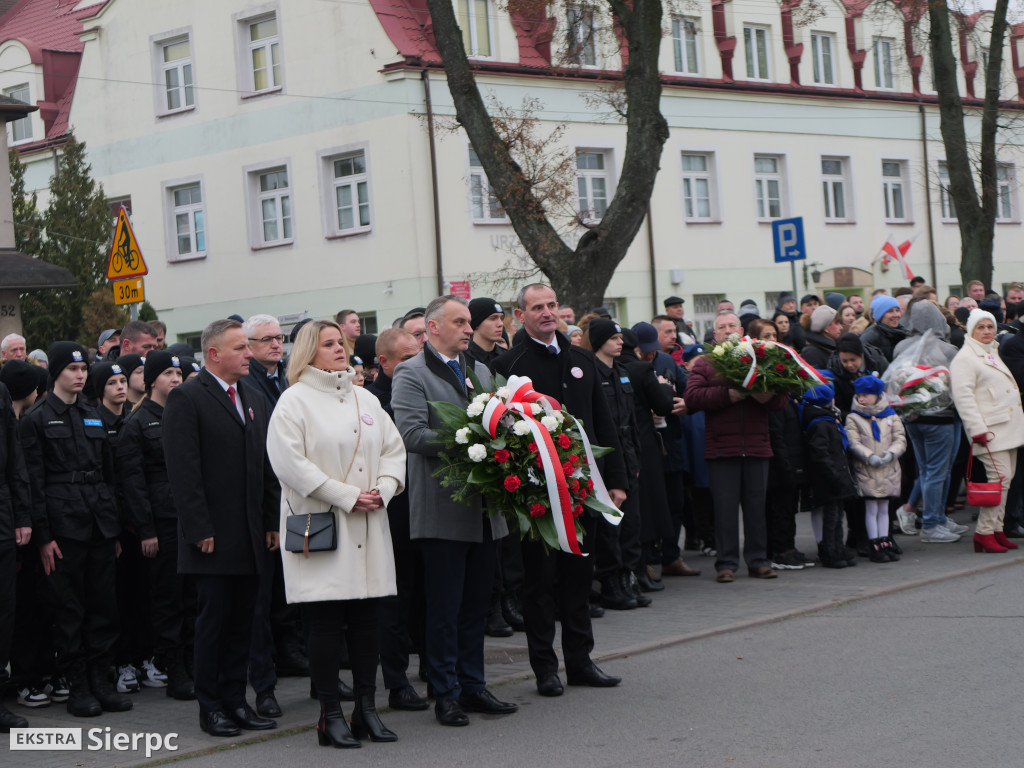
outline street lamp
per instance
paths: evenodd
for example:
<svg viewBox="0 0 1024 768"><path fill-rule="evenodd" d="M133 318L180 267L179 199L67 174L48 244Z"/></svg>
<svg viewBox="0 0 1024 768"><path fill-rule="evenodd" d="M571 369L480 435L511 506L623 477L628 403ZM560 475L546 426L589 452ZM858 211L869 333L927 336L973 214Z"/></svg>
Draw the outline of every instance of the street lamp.
<svg viewBox="0 0 1024 768"><path fill-rule="evenodd" d="M805 261L802 267L803 271L803 280L805 285L805 289L809 289L810 285L808 278L816 284L821 279L822 273L816 268L824 265L819 262L811 262L809 263ZM808 269L811 268L810 274L808 274Z"/></svg>

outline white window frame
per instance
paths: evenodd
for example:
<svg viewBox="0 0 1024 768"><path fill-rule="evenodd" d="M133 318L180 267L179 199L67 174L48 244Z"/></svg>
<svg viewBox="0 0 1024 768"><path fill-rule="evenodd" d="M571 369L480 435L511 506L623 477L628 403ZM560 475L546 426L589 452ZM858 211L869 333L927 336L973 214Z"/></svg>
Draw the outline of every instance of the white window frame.
<svg viewBox="0 0 1024 768"><path fill-rule="evenodd" d="M471 145L467 144L466 160L467 166L467 190L470 219L474 225L506 225L510 223L508 215L492 190L490 182L481 164L474 165L473 160L475 152ZM474 194L474 188L479 189L479 196L484 215L480 218L476 214L476 205L475 201L478 195ZM501 215L492 215L499 212Z"/></svg>
<svg viewBox="0 0 1024 768"><path fill-rule="evenodd" d="M824 219L826 223L835 223L846 224L855 222L855 216L853 208L853 196L851 170L851 160L849 156L837 155L821 155L819 159L819 169L823 195ZM825 174L824 162L838 162L840 166L840 174ZM836 206L836 193L837 189L841 194L841 201L843 208L842 215L837 215Z"/></svg>
<svg viewBox="0 0 1024 768"><path fill-rule="evenodd" d="M206 206L207 196L203 176L191 176L162 182L161 186L165 225L165 250L168 262L174 263L204 259L208 257L210 250L210 242L209 219ZM195 238L196 232L194 217L195 211L202 211L204 243L205 248L201 250L197 249L191 253L178 254L177 214L184 212L190 215L190 235L193 246L196 242ZM182 207L176 206L174 196L175 191L196 186L200 188L201 203Z"/></svg>
<svg viewBox="0 0 1024 768"><path fill-rule="evenodd" d="M997 162L996 166L997 176L997 193L996 224L1020 223L1020 218L1017 193L1018 185L1016 167L1013 163L1005 162ZM999 170L1007 170L1007 179L998 179ZM1009 215L1003 214L1005 205L1009 205Z"/></svg>
<svg viewBox="0 0 1024 768"><path fill-rule="evenodd" d="M955 204L947 185L949 180L948 171L948 167L946 161L940 160L937 165L936 177L938 181L939 189L940 215L940 221L948 223L955 223L957 219L955 208Z"/></svg>
<svg viewBox="0 0 1024 768"><path fill-rule="evenodd" d="M700 39L700 19L695 17L675 16L672 20L673 62L674 74L688 76L699 76L701 72ZM692 43L692 57L689 49L688 43Z"/></svg>
<svg viewBox="0 0 1024 768"><path fill-rule="evenodd" d="M894 90L896 86L895 67L895 54L896 46L894 38L876 37L873 40L873 62L875 73L875 85L878 90Z"/></svg>
<svg viewBox="0 0 1024 768"><path fill-rule="evenodd" d="M596 22L597 9L587 5L577 3L566 5L567 44L574 65L583 68L598 68L598 60ZM589 31L584 35L585 29ZM588 62L588 58L593 60ZM574 22L574 13L576 17Z"/></svg>
<svg viewBox="0 0 1024 768"><path fill-rule="evenodd" d="M326 240L366 234L372 231L374 226L373 189L370 178L371 174L369 143L357 143L326 149L317 153L317 162L319 167L323 234ZM354 208L354 227L342 229L338 220L337 187L351 185L357 202ZM365 172L344 177L336 177L334 167L335 161L353 157L362 153ZM368 207L369 225L359 224L358 184L366 184Z"/></svg>
<svg viewBox="0 0 1024 768"><path fill-rule="evenodd" d="M812 79L815 85L823 87L837 87L837 70L835 65L836 53L836 34L829 32L821 32L811 32ZM827 42L828 51L827 56L823 49L822 41Z"/></svg>
<svg viewBox="0 0 1024 768"><path fill-rule="evenodd" d="M482 54L480 45L481 39L481 22L475 0L455 0L455 9L457 21L463 33L463 42L466 49L466 53L469 58L490 60L494 58L494 35L492 31L491 19L494 15L494 5L491 0L483 0L486 6L482 24L486 39L488 52ZM462 19L466 19L466 28L462 28ZM463 3L467 7L463 13Z"/></svg>
<svg viewBox="0 0 1024 768"><path fill-rule="evenodd" d="M772 73L771 27L766 25L744 24L743 29L746 79L754 81L771 81ZM764 53L764 71L762 71L756 55L757 37L763 35Z"/></svg>
<svg viewBox="0 0 1024 768"><path fill-rule="evenodd" d="M289 160L282 159L248 166L243 169L245 176L246 199L249 225L250 245L251 249L256 250L279 247L294 244L296 223L295 224L294 179ZM263 200L278 200L276 207L278 227L278 239L266 240L264 236ZM264 192L260 188L260 179L263 175L284 170L288 179L287 194L274 190ZM291 237L284 237L284 218L290 218ZM282 198L288 198L290 212L286 217Z"/></svg>
<svg viewBox="0 0 1024 768"><path fill-rule="evenodd" d="M9 145L12 146L30 143L34 140L33 134L32 113L27 113L24 117L7 123L8 129ZM31 104L31 83L24 83L3 90L3 95ZM26 133L20 138L15 138L20 126ZM25 98L14 94L25 91Z"/></svg>
<svg viewBox="0 0 1024 768"><path fill-rule="evenodd" d="M232 18L235 26L236 62L238 89L242 100L278 93L285 92L286 75L284 57L284 41L279 4L275 2L234 14ZM255 75L252 59L252 50L257 47L267 47L273 43L265 42L258 45L250 40L250 29L251 25L273 18L277 21L276 41L278 54L279 83L260 90L256 90ZM264 41L270 41L272 38L263 38Z"/></svg>
<svg viewBox="0 0 1024 768"><path fill-rule="evenodd" d="M787 201L788 186L786 180L787 170L786 155L778 152L756 152L753 156L754 198L754 211L758 222L770 222L777 219L786 217L788 208ZM779 216L770 216L770 203L771 197L765 194L771 181L778 181ZM776 172L758 172L756 161L760 159L774 159L776 163ZM764 216L758 208L763 197L764 201Z"/></svg>
<svg viewBox="0 0 1024 768"><path fill-rule="evenodd" d="M615 187L612 173L613 167L613 153L610 148L576 147L575 152L577 158L583 154L596 154L603 157L603 169L581 169L575 166L574 193L576 198L575 203L576 213L580 220L587 224L595 224L599 222L606 211L607 207L614 195ZM593 179L603 178L605 187L604 194L604 209L599 216L595 216L596 211L588 207L584 210L579 190L580 180L583 180L586 187L586 197L588 204L595 199L593 184Z"/></svg>
<svg viewBox="0 0 1024 768"><path fill-rule="evenodd" d="M681 173L680 178L683 219L688 224L718 223L721 221L718 197L718 171L715 152L711 150L683 148L679 153ZM701 180L707 183L708 216L701 216L696 205L687 205L692 200L699 200L694 194ZM685 157L703 157L706 162L706 170L687 170Z"/></svg>
<svg viewBox="0 0 1024 768"><path fill-rule="evenodd" d="M914 220L911 194L910 175L910 163L908 159L904 158L886 156L881 158L879 168L881 175L883 202L882 212L886 223L899 224L911 224ZM904 217L895 217L895 193L892 187L898 183ZM896 163L900 169L900 177L888 176L884 175L885 167L889 163Z"/></svg>
<svg viewBox="0 0 1024 768"><path fill-rule="evenodd" d="M198 95L195 58L194 53L194 37L190 26L167 31L150 37L150 43L153 75L155 115L161 117L194 111L197 107ZM165 71L174 67L163 61L163 47L179 42L186 39L191 47L188 59L177 59L178 66L183 67L186 60L191 69L193 103L170 110L167 105ZM185 85L180 85L183 97Z"/></svg>

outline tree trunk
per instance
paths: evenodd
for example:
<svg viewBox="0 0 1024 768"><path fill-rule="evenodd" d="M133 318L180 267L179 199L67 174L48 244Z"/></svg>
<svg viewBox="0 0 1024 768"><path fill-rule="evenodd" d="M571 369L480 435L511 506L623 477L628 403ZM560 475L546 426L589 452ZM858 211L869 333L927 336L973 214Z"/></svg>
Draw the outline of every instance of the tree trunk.
<svg viewBox="0 0 1024 768"><path fill-rule="evenodd" d="M608 5L628 45L628 60L622 73L627 101L626 118L627 140L618 186L602 220L584 233L575 249L569 247L558 234L496 129L477 87L465 50L451 0L427 0L434 37L441 55L458 118L480 160L494 192L504 208L526 252L550 282L561 302L584 311L601 303L610 280L643 223L658 169L662 147L668 137L668 127L660 111L661 82L657 64L661 40L662 6L660 0L609 0Z"/></svg>

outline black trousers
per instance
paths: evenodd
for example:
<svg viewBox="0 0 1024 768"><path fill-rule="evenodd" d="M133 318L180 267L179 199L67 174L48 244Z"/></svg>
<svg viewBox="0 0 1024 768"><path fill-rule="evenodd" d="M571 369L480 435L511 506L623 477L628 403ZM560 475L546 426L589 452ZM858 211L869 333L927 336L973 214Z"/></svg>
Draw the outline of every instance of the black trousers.
<svg viewBox="0 0 1024 768"><path fill-rule="evenodd" d="M411 650L421 653L424 646L425 598L423 587L423 562L418 546L410 540L408 494L404 493L393 499L387 510L395 559L397 595L380 598L378 609L380 632L380 660L384 685L390 691L410 685L407 674Z"/></svg>
<svg viewBox="0 0 1024 768"><path fill-rule="evenodd" d="M249 678L253 688L258 695L273 690L278 682L274 661L274 639L271 623L271 613L273 586L276 570L280 569L280 552L267 550L262 553L263 568L259 576L258 591L253 618L252 635L249 653Z"/></svg>
<svg viewBox="0 0 1024 768"><path fill-rule="evenodd" d="M10 660L16 616L16 545L13 541L0 541L0 671L4 670Z"/></svg>
<svg viewBox="0 0 1024 768"><path fill-rule="evenodd" d="M150 658L154 654L153 638L151 633L152 621L150 610L150 592L148 564L142 554L140 540L134 532L124 529L118 537L123 552L116 562L116 589L120 631L113 650L115 661L119 664L130 663L138 665L142 660Z"/></svg>
<svg viewBox="0 0 1024 768"><path fill-rule="evenodd" d="M770 565L766 552L766 534L765 501L769 463L769 458L734 457L708 460L710 483L714 503L715 539L717 554L716 571L737 570L740 557L739 532L739 518L741 509L744 529L743 559L750 570Z"/></svg>
<svg viewBox="0 0 1024 768"><path fill-rule="evenodd" d="M497 599L504 596L516 594L521 590L523 583L523 566L522 561L521 538L519 530L510 530L510 534L498 541L494 584L492 590L492 599Z"/></svg>
<svg viewBox="0 0 1024 768"><path fill-rule="evenodd" d="M768 488L766 499L767 551L769 558L782 554L795 548L796 522L796 515L799 509L800 493L800 486L775 485Z"/></svg>
<svg viewBox="0 0 1024 768"><path fill-rule="evenodd" d="M553 647L556 617L561 620L563 657L567 669L580 669L589 663L594 644L592 627L588 603L594 572L593 556L582 557L558 551L546 552L541 542L523 541L523 555L525 579L523 599L523 613L531 666L537 676L557 672L559 661ZM581 519L585 528L584 549L592 550L597 520L585 514Z"/></svg>
<svg viewBox="0 0 1024 768"><path fill-rule="evenodd" d="M491 539L490 522L483 520L484 540L478 543L433 539L419 539L424 565L424 585L426 600L426 620L425 653L428 666L428 677L437 700L455 699L462 693L477 693L486 687L484 652L484 632L491 593L497 543Z"/></svg>
<svg viewBox="0 0 1024 768"><path fill-rule="evenodd" d="M194 681L201 714L234 709L245 705L247 661L254 613L258 590L258 579L256 573L248 575L220 575L196 574L192 576L196 587L198 613L195 626L195 648Z"/></svg>
<svg viewBox="0 0 1024 768"><path fill-rule="evenodd" d="M43 571L37 547L33 541L29 546L18 549L16 555L20 567L15 582L16 610L10 659L13 681L20 686L41 686L43 679L54 672L55 656L55 646L53 626L53 595Z"/></svg>
<svg viewBox="0 0 1024 768"><path fill-rule="evenodd" d="M596 518L595 539L595 577L600 580L626 569L636 572L643 566L643 557L641 543L641 497L638 479L634 478L630 481L626 500L621 507L622 517L618 525L611 524L602 517Z"/></svg>
<svg viewBox="0 0 1024 768"><path fill-rule="evenodd" d="M57 647L57 669L63 673L80 673L86 664L104 666L112 662L111 654L119 633L114 539L104 539L96 528L91 541L83 542L59 537L55 539L63 557L56 560L55 569L46 579L53 598L55 639Z"/></svg>
<svg viewBox="0 0 1024 768"><path fill-rule="evenodd" d="M353 689L357 696L373 696L375 691L376 671L379 652L378 599L370 599L312 602L303 604L302 609L309 629L308 640L308 653L312 683L321 702L335 702L339 701L338 682L340 666L338 649L343 637L347 643L353 678Z"/></svg>
<svg viewBox="0 0 1024 768"><path fill-rule="evenodd" d="M177 574L177 556L178 552L177 521L173 519L155 519L159 553L153 558L144 558L150 587L149 599L153 638L153 650L158 660L157 667L166 671L168 663L179 663L183 661L184 649L192 646L194 637L195 595L187 576Z"/></svg>
<svg viewBox="0 0 1024 768"><path fill-rule="evenodd" d="M682 552L678 543L684 522L687 517L685 500L686 494L684 482L684 472L680 470L675 472L664 472L663 475L672 528L672 537L663 539L661 549L661 561L663 565L667 565L682 557Z"/></svg>

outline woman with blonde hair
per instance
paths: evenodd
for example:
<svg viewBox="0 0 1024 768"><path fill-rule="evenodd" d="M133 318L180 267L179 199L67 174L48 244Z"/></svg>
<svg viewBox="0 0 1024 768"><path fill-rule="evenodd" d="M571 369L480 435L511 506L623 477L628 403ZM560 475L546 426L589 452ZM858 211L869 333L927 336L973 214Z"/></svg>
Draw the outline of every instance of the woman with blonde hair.
<svg viewBox="0 0 1024 768"><path fill-rule="evenodd" d="M336 548L317 551L290 550L281 553L287 602L301 603L309 626L308 648L311 678L322 709L316 731L321 746L358 747L366 734L374 741L393 741L398 737L382 724L376 712L374 698L378 654L378 598L396 594L395 565L386 506L404 487L406 453L400 434L375 397L354 386L355 371L350 367L341 327L328 319L303 325L296 339L288 367L292 384L277 402L269 427L267 452L282 489L281 532L286 536L288 518L328 513L333 516ZM356 700L350 729L341 710L338 687L339 659L338 650L343 633L349 649Z"/></svg>

